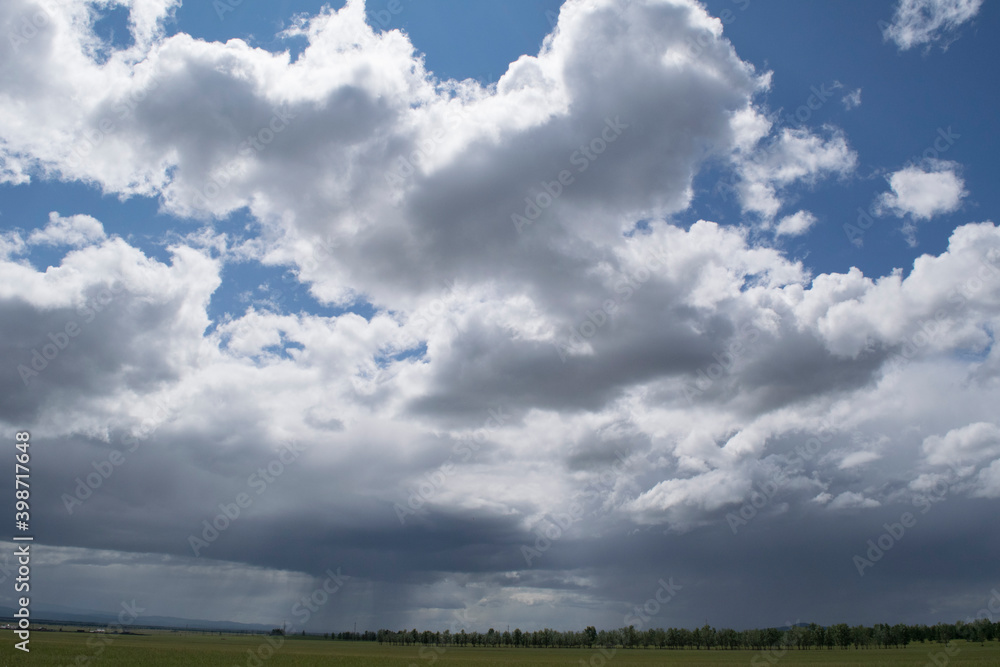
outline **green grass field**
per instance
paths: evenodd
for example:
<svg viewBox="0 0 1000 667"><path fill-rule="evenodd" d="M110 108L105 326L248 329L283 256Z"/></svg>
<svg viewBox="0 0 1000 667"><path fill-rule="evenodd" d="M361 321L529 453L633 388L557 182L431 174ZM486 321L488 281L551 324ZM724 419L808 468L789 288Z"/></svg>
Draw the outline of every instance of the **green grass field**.
<svg viewBox="0 0 1000 667"><path fill-rule="evenodd" d="M426 648L380 646L374 643L289 639L269 657L266 649L259 652L266 659L250 658L250 651L258 652L266 644L263 637L200 635L160 632L142 636L103 636L72 632L52 633L32 632L29 654L14 650L14 634L8 631L0 647L0 667L28 666L77 667L313 667L332 665L355 667L425 667L444 665L486 667L517 665L528 667L584 665L624 667L644 665L700 665L707 666L754 665L901 666L906 665L942 667L961 666L1000 666L1000 643L991 642L984 646L955 642L956 654L945 656L943 646L935 643L913 644L905 649L787 651L783 656L769 658L755 651L718 651L618 650L609 659L596 650L572 649L511 649L491 650L453 647L441 652Z"/></svg>

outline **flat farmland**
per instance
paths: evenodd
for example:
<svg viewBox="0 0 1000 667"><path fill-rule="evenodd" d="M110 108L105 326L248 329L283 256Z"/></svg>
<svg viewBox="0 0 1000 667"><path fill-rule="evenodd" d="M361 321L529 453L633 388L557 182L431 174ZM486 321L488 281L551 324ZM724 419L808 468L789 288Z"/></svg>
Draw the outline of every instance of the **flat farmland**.
<svg viewBox="0 0 1000 667"><path fill-rule="evenodd" d="M706 666L759 665L897 666L907 665L941 667L964 666L1000 666L1000 643L990 642L984 645L954 641L950 656L939 643L913 644L904 649L789 650L782 655L755 651L618 649L613 652L587 649L486 649L453 647L446 649L378 645L374 643L289 638L276 650L272 650L263 636L215 635L157 632L144 635L101 635L71 632L32 632L30 655L14 649L12 633L0 646L0 667L28 666L77 667L315 667L337 665L352 667L429 667L433 665L471 665L481 667L520 665L527 667L585 665L627 667L645 665L702 665Z"/></svg>

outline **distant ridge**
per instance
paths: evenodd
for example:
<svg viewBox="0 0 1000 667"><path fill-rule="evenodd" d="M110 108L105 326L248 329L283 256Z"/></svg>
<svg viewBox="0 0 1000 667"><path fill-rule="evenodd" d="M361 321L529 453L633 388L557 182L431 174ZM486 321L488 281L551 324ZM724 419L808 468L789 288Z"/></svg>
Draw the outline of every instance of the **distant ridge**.
<svg viewBox="0 0 1000 667"><path fill-rule="evenodd" d="M252 632L269 632L274 626L223 621L216 621L163 616L148 616L142 615L125 629L148 627L179 629L214 630ZM93 625L98 626L117 625L119 622L117 613L55 607L40 606L31 608L33 623L41 623L62 622L80 625ZM9 607L0 607L0 621L7 622L13 621L15 610Z"/></svg>

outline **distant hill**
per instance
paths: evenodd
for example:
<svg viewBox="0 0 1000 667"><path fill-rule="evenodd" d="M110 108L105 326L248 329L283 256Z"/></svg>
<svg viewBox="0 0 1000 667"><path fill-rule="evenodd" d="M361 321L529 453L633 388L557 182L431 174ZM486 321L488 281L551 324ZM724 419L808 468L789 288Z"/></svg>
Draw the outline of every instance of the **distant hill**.
<svg viewBox="0 0 1000 667"><path fill-rule="evenodd" d="M129 628L153 627L160 628L234 631L249 632L269 632L274 626L255 624L248 624L229 621L218 621L161 616L148 616L142 615ZM67 607L39 605L31 608L31 620L36 623L47 622L59 622L71 624L104 626L118 623L118 613L110 613L92 610L76 609ZM0 606L0 622L10 622L13 618L14 608Z"/></svg>
<svg viewBox="0 0 1000 667"><path fill-rule="evenodd" d="M812 624L808 623L801 622L793 624L792 626L780 626L775 629L783 631L788 631L793 627L797 627L804 628L808 627ZM820 625L818 627L824 628L827 626Z"/></svg>

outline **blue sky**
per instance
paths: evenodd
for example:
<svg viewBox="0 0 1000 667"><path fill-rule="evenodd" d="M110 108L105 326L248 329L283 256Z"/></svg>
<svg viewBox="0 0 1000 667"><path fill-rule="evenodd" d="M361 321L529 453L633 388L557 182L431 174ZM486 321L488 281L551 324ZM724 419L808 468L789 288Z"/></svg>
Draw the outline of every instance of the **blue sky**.
<svg viewBox="0 0 1000 667"><path fill-rule="evenodd" d="M773 3L751 0L521 0L499 3L422 0L232 2L15 0L1 9L0 242L4 426L49 443L38 454L39 604L109 610L134 596L155 614L272 623L332 568L349 577L340 597L304 626L445 627L461 615L468 627L611 627L670 575L686 587L657 625L779 625L795 619L831 623L952 621L975 613L995 582L996 536L982 529L1000 499L1000 354L993 343L1000 318L1000 231L996 229L998 7L975 0ZM868 570L857 562L885 523L926 507L904 543ZM250 488L254 503L210 541L204 532L225 504ZM288 453L301 451L258 491L254 473ZM116 450L125 462L93 484L87 481ZM950 543L973 555L958 572Z"/></svg>

